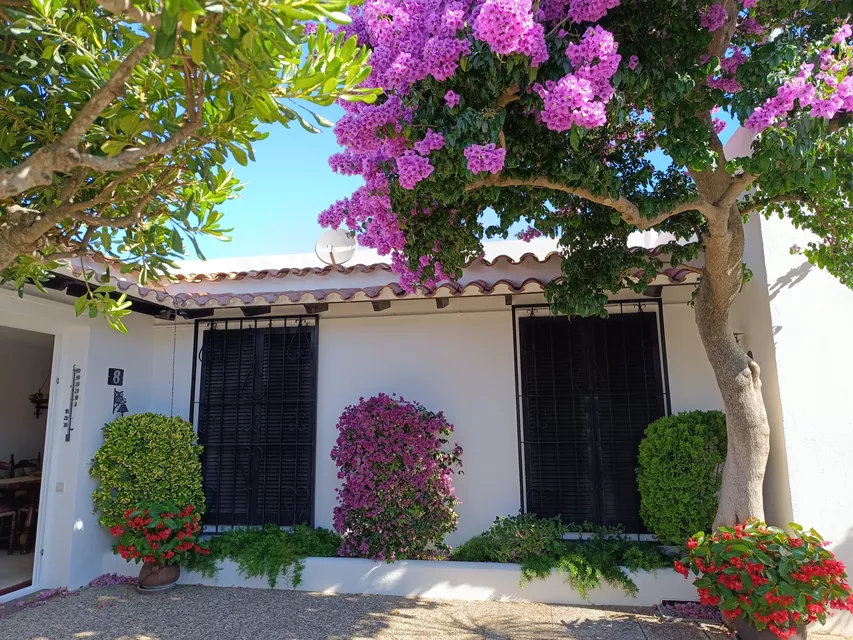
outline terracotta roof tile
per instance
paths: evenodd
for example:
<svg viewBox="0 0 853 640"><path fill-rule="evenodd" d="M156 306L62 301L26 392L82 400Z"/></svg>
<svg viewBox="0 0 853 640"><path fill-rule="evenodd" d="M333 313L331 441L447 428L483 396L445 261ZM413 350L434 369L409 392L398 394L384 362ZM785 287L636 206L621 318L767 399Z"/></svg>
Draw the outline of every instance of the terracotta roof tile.
<svg viewBox="0 0 853 640"><path fill-rule="evenodd" d="M178 309L202 307L225 307L265 305L311 304L322 302L374 301L407 298L424 298L541 293L552 279L559 277L559 252L551 252L541 258L532 253L525 253L516 259L506 255L500 255L491 260L478 258L469 262L461 282L446 282L435 286L419 285L414 293L407 293L397 282L391 281L381 284L373 282L351 287L319 287L309 278L300 281L306 288L276 288L275 282L287 277L324 276L334 273L343 275L388 272L391 277L389 264L382 263L295 269L264 270L207 274L192 274L178 277L178 282L141 286L132 278L115 279L119 290L134 296ZM694 273L689 267L670 267L661 274L672 283L682 283ZM249 281L269 281L271 285L257 291L249 289ZM225 282L235 282L247 280L231 292L224 290ZM81 269L71 264L70 274L80 277ZM546 268L540 266L554 262Z"/></svg>
<svg viewBox="0 0 853 640"><path fill-rule="evenodd" d="M387 263L375 263L371 264L357 264L348 266L340 265L329 265L322 267L270 269L228 272L185 274L177 274L176 278L181 281L197 283L205 281L242 280L248 278L258 280L268 278L281 278L289 276L326 275L333 273L348 274L355 272L364 273L371 273L378 270L391 272L391 266ZM465 268L477 265L488 267L495 266L503 263L509 265L517 265L527 260L532 260L543 265L555 256L559 256L559 252L551 252L541 258L533 253L528 252L515 259L507 255L498 255L494 259L476 258L466 263Z"/></svg>

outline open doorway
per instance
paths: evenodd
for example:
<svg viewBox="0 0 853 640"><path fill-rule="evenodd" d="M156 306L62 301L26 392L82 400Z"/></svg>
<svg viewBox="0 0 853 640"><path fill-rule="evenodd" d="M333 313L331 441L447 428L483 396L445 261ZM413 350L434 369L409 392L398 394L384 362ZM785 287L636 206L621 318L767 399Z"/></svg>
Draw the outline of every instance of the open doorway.
<svg viewBox="0 0 853 640"><path fill-rule="evenodd" d="M35 537L38 525L42 464L44 458L51 371L55 336L0 326L0 596L32 585L35 554Z"/></svg>

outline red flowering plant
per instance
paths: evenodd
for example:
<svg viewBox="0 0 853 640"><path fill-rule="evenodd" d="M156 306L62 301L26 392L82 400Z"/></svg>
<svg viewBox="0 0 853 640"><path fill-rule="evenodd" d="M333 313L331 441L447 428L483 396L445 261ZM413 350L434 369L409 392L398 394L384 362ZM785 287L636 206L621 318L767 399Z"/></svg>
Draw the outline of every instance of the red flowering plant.
<svg viewBox="0 0 853 640"><path fill-rule="evenodd" d="M833 610L853 611L853 597L844 566L827 547L826 543L814 529L807 531L797 524L789 524L794 536L756 520L731 528L721 528L713 535L695 534L687 543L689 556L675 563L675 569L687 578L690 570L699 577L694 579L702 604L720 607L724 617L730 621L741 619L759 630L768 630L779 638L788 638L794 635L799 627L818 621L823 625Z"/></svg>
<svg viewBox="0 0 853 640"><path fill-rule="evenodd" d="M193 553L208 555L210 550L205 542L201 542L198 538L200 530L199 515L194 505L190 504L165 502L167 503L142 503L135 509L128 509L124 514L124 523L110 528L111 534L119 539L113 550L126 560L164 565L173 564L181 564L183 559Z"/></svg>

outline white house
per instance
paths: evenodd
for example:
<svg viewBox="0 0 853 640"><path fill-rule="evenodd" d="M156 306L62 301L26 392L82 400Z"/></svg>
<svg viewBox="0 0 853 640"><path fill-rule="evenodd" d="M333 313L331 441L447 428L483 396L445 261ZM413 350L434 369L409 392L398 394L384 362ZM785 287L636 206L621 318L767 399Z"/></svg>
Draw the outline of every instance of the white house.
<svg viewBox="0 0 853 640"><path fill-rule="evenodd" d="M192 419L206 448L204 466L208 529L248 524L309 522L330 528L337 478L329 453L337 435L335 424L344 407L377 392L395 393L445 412L464 451L465 474L456 479L461 522L450 543L458 543L486 529L496 516L528 510L544 515L561 512L643 533L634 478L636 447L646 425L659 416L685 410L723 407L689 307L692 273L668 269L645 297L624 291L612 293L609 319L567 321L552 315L545 304L544 285L560 273L560 259L546 239L530 242L489 242L485 257L468 265L460 282L405 293L388 266L366 251L344 266L322 266L312 254L186 263L177 282L144 287L127 278L117 283L134 301L126 336L110 330L103 320L76 319L71 304L80 291L79 270L61 270L47 295L32 291L21 300L13 290L0 289L0 380L10 380L0 387L0 460L43 456L37 533L31 554L17 556L5 575L0 557L0 590L17 587L1 599L39 588L80 585L107 571L133 572L111 553L111 541L92 512L89 462L102 441L101 428L120 410L157 412ZM768 521L783 525L793 520L821 531L841 558L853 566L853 405L847 389L853 368L853 343L847 335L853 313L853 293L788 249L805 238L785 221L752 218L747 229L747 262L755 275L737 301L732 322L741 344L762 367L763 389L772 428L772 448L765 491ZM406 575L406 566L381 570L384 592L496 598L513 590L509 580L466 575L464 589L445 570ZM49 399L45 420L33 416L29 397L45 380ZM370 592L364 573L345 578L337 564L337 587L349 581ZM664 579L650 595L690 595ZM552 585L517 597L558 601ZM653 248L655 235L637 235L636 243Z"/></svg>

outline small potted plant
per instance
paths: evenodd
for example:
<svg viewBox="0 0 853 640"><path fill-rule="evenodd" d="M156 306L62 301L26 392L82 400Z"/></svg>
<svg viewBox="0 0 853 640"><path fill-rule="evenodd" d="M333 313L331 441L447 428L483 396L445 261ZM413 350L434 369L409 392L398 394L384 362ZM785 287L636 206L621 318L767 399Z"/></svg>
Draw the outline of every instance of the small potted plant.
<svg viewBox="0 0 853 640"><path fill-rule="evenodd" d="M735 628L742 640L805 639L805 625L814 622L824 623L833 610L853 611L853 598L844 565L826 548L827 544L814 530L805 531L798 524L789 524L794 536L756 520L731 528L720 528L714 535L696 534L687 542L689 556L676 562L675 569L687 578L691 570L697 577L694 581L702 604L720 607L725 620Z"/></svg>
<svg viewBox="0 0 853 640"><path fill-rule="evenodd" d="M180 563L191 554L207 555L210 551L207 545L198 540L200 528L199 519L194 506L181 503L142 503L135 509L126 510L123 523L110 528L111 534L119 539L113 550L126 560L144 563L139 573L138 588L142 591L155 592L168 590L175 586L180 575Z"/></svg>

